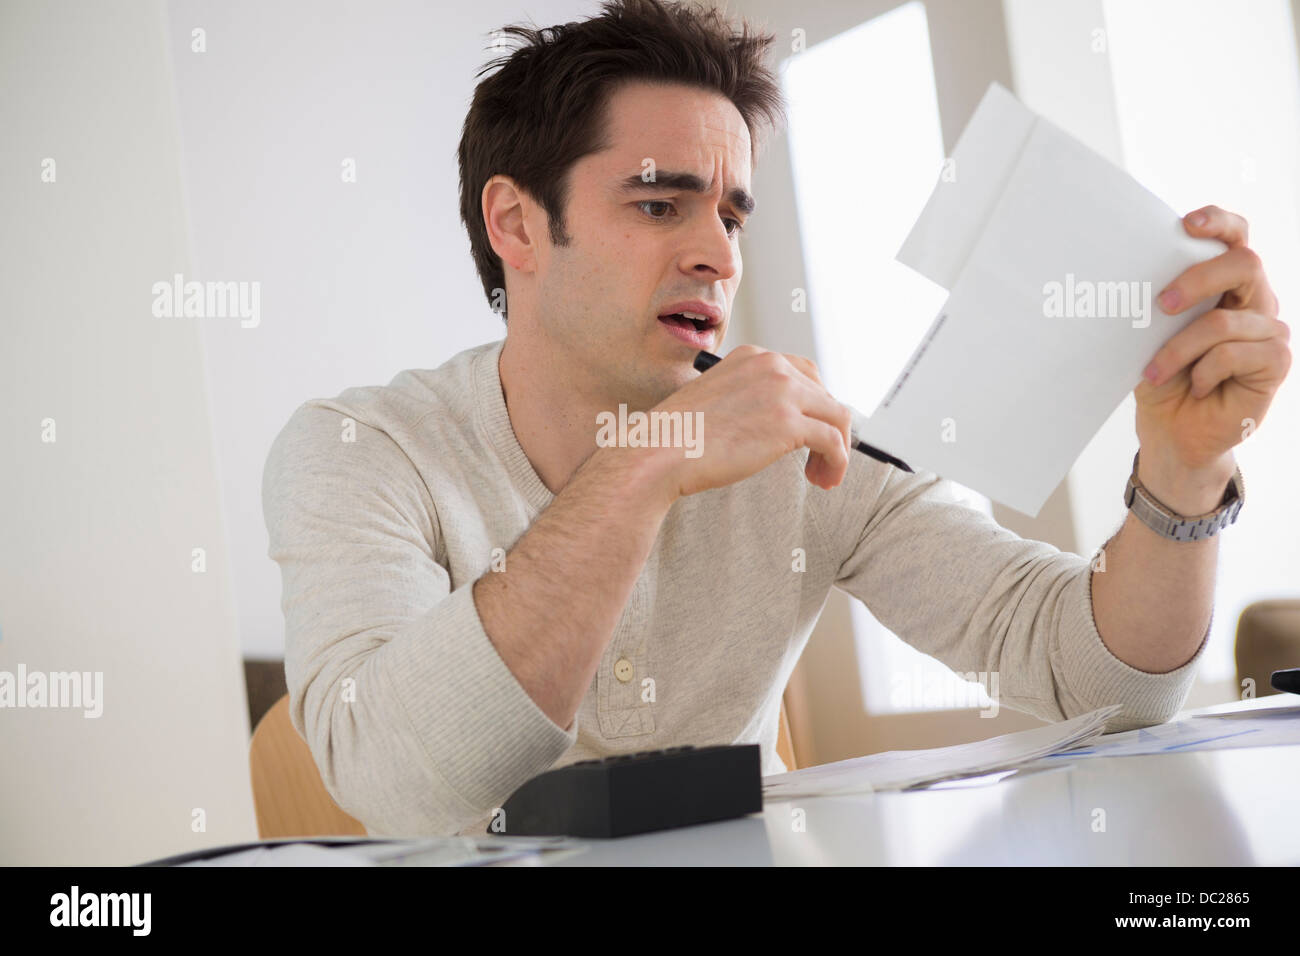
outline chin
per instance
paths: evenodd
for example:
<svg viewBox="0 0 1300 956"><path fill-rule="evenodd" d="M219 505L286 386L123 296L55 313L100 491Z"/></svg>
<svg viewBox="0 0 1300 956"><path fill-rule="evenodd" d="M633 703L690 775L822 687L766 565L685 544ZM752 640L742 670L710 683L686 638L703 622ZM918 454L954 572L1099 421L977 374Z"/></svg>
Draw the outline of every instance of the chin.
<svg viewBox="0 0 1300 956"><path fill-rule="evenodd" d="M698 377L692 366L687 365L679 369L675 368L669 371L662 377L657 396L652 404L658 404L666 399L672 394Z"/></svg>
<svg viewBox="0 0 1300 956"><path fill-rule="evenodd" d="M623 391L624 399L630 410L648 410L662 402L688 382L694 377L688 369L685 373L674 370L661 369L648 370L635 381L629 383Z"/></svg>

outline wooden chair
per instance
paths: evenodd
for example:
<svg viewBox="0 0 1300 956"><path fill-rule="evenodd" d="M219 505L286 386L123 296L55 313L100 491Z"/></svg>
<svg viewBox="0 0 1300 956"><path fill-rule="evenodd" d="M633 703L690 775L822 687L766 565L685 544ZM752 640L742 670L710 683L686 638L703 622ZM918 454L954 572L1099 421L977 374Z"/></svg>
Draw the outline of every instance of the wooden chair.
<svg viewBox="0 0 1300 956"><path fill-rule="evenodd" d="M778 754L788 771L798 770L785 700L783 696L780 712L780 716L777 747Z"/></svg>
<svg viewBox="0 0 1300 956"><path fill-rule="evenodd" d="M287 694L275 703L257 725L250 747L250 770L259 835L263 840L294 837L367 835L364 826L341 809L326 790L309 747L293 726L289 714L289 698Z"/></svg>
<svg viewBox="0 0 1300 956"><path fill-rule="evenodd" d="M256 726L250 749L250 770L259 835L263 840L296 837L367 835L364 826L340 808L327 792L309 747L293 726L289 714L289 698L287 694L275 703ZM780 716L778 752L789 770L797 769L785 705L783 699Z"/></svg>
<svg viewBox="0 0 1300 956"><path fill-rule="evenodd" d="M1246 679L1254 680L1254 695L1260 697L1280 693L1270 686L1271 673L1276 670L1300 667L1300 599L1272 599L1257 602L1247 606L1240 615L1235 638L1235 651L1239 694Z"/></svg>

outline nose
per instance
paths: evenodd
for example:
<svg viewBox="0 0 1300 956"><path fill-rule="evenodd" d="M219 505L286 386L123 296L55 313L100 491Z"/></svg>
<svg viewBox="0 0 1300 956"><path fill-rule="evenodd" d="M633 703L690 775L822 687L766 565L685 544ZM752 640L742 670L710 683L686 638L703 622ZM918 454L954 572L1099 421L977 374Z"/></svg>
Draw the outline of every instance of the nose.
<svg viewBox="0 0 1300 956"><path fill-rule="evenodd" d="M736 238L727 235L727 224L720 215L709 217L691 230L688 244L683 250L681 260L682 270L696 279L705 278L717 281L725 281L731 279L739 273L741 266L741 258Z"/></svg>

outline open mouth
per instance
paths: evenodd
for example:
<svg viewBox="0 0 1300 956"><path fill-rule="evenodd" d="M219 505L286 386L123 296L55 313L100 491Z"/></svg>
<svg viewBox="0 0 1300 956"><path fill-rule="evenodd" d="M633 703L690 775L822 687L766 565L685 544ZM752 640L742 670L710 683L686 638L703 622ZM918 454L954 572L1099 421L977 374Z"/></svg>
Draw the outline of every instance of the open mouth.
<svg viewBox="0 0 1300 956"><path fill-rule="evenodd" d="M704 331L712 327L711 322L707 319L698 319L687 316L682 313L675 313L659 317L662 322L687 330Z"/></svg>
<svg viewBox="0 0 1300 956"><path fill-rule="evenodd" d="M671 336L697 350L711 350L717 346L717 336L716 327L709 318L696 319L692 316L680 313L659 316L660 323Z"/></svg>
<svg viewBox="0 0 1300 956"><path fill-rule="evenodd" d="M675 311L658 315L658 320L669 335L697 350L713 350L720 340L723 315L721 307L699 300L679 300L668 305Z"/></svg>

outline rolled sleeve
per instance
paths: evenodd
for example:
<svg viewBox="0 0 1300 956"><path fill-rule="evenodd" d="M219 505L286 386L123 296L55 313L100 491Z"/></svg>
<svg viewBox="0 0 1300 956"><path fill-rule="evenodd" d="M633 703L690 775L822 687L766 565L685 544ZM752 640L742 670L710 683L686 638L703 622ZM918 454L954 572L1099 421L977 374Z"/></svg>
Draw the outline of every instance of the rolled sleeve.
<svg viewBox="0 0 1300 956"><path fill-rule="evenodd" d="M1064 713L1080 713L1119 703L1125 708L1107 723L1106 732L1110 733L1158 724L1170 720L1182 707L1195 679L1197 666L1208 644L1209 627L1193 657L1175 671L1152 673L1137 669L1116 657L1106 646L1096 626L1091 594L1093 571L1089 562L1070 584L1067 593L1067 613L1060 632L1057 681L1062 697L1061 708Z"/></svg>
<svg viewBox="0 0 1300 956"><path fill-rule="evenodd" d="M328 793L374 835L450 835L488 814L526 780L551 766L576 741L576 732L560 728L538 708L499 655L481 625L469 580L453 591L449 570L439 561L441 529L429 489L392 436L358 420L345 407L310 404L299 409L273 443L263 478L263 504L270 542L269 553L282 569L287 674L291 720L310 748ZM340 441L340 420L354 418L356 441Z"/></svg>
<svg viewBox="0 0 1300 956"><path fill-rule="evenodd" d="M385 663L394 694L431 761L437 765L447 785L480 813L495 806L524 782L549 768L576 740L576 721L572 731L563 730L540 709L502 659L483 628L472 593L472 586L468 585L452 593L427 615L421 626L398 636L385 649Z"/></svg>

